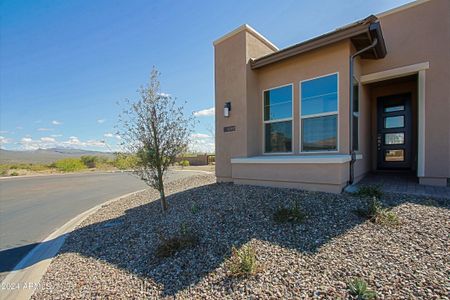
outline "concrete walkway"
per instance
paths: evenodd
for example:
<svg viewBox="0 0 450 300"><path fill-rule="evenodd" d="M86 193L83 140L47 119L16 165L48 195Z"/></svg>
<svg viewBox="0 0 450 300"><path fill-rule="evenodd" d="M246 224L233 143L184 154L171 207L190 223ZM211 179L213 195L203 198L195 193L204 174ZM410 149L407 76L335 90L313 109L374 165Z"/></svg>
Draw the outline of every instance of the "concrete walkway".
<svg viewBox="0 0 450 300"><path fill-rule="evenodd" d="M438 186L420 185L416 176L400 174L379 173L373 173L368 175L359 182L356 186L369 185L380 185L383 190L387 192L400 193L422 196L428 196L438 198L443 198L450 199L450 186L442 187Z"/></svg>

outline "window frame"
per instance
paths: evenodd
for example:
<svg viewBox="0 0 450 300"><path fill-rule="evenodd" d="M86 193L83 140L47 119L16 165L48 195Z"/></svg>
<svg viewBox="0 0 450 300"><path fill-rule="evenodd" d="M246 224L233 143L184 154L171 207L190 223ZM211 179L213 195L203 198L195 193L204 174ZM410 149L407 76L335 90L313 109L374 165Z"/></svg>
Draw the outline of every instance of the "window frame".
<svg viewBox="0 0 450 300"><path fill-rule="evenodd" d="M358 137L358 142L355 149L352 150L356 153L361 153L360 145L361 137L360 132L361 132L360 128L361 110L361 84L359 79L354 75L353 78L356 82L358 87L358 115L357 119ZM352 89L353 87L353 81L352 83ZM352 113L352 118L353 116L353 111ZM352 131L354 130L352 127Z"/></svg>
<svg viewBox="0 0 450 300"><path fill-rule="evenodd" d="M333 153L340 153L340 133L339 135L340 127L340 114L339 110L340 100L339 77L339 71L310 78L299 81L299 116L299 153L304 154L310 154ZM337 75L337 88L336 92L337 96L337 110L332 112L328 112L316 114L306 115L308 116L302 116L302 83L329 76ZM307 151L303 151L302 133L303 129L302 124L303 119L322 117L328 116L332 116L336 114L336 120L337 124L336 129L337 130L336 135L336 150L329 150Z"/></svg>
<svg viewBox="0 0 450 300"><path fill-rule="evenodd" d="M294 83L289 83L283 85L271 87L266 89L263 89L261 94L262 102L262 155L286 155L294 153L294 121ZM265 114L264 95L266 91L268 91L284 87L291 86L291 106L292 104L291 117L289 118L285 118L274 120L265 120L264 118ZM291 148L292 148L290 152L265 152L265 136L266 124L281 122L285 122L287 121L291 121L291 131L292 135Z"/></svg>

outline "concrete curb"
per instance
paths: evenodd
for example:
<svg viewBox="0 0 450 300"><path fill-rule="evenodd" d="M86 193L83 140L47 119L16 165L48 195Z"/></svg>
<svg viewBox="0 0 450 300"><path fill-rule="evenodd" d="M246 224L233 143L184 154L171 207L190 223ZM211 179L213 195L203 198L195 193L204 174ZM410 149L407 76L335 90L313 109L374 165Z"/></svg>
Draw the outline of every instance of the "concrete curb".
<svg viewBox="0 0 450 300"><path fill-rule="evenodd" d="M73 218L51 234L25 256L4 279L1 284L1 299L5 300L14 299L30 299L36 289L45 288L40 286L40 280L46 272L53 259L60 249L68 235L89 216L96 212L101 208L114 202L119 200L147 190L143 189L138 191L133 192L111 199L84 212Z"/></svg>
<svg viewBox="0 0 450 300"><path fill-rule="evenodd" d="M113 171L103 171L79 172L59 173L39 174L24 175L14 176L2 176L1 175L0 180L9 180L27 178L43 177L66 176L74 175L95 174L103 174L124 173L129 173L132 171L126 170L115 170Z"/></svg>

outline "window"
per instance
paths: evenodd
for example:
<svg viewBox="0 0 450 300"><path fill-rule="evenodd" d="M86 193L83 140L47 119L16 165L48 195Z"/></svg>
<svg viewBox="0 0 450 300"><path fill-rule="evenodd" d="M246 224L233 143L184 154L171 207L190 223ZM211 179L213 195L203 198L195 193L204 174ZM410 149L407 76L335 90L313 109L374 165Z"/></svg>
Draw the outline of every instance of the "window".
<svg viewBox="0 0 450 300"><path fill-rule="evenodd" d="M292 152L292 85L288 85L283 87L275 88L270 90L264 91L264 152L267 153L281 153Z"/></svg>
<svg viewBox="0 0 450 300"><path fill-rule="evenodd" d="M353 77L353 116L352 114L353 122L353 128L352 132L353 136L353 150L358 152L359 148L359 84L355 77L354 79Z"/></svg>
<svg viewBox="0 0 450 300"><path fill-rule="evenodd" d="M334 74L301 82L301 151L337 151L337 135L338 113L338 74Z"/></svg>
<svg viewBox="0 0 450 300"><path fill-rule="evenodd" d="M385 128L389 129L390 128L399 128L404 127L404 116L396 116L392 117L387 117L383 120L385 120Z"/></svg>

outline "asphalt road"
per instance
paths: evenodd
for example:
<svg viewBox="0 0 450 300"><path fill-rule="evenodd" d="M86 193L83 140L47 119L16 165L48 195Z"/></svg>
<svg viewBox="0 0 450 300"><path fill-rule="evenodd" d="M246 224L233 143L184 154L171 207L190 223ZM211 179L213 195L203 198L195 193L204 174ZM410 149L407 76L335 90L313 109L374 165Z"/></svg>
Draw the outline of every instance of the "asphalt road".
<svg viewBox="0 0 450 300"><path fill-rule="evenodd" d="M79 214L110 199L148 187L145 183L129 173L87 173L83 174L57 175L0 179L0 274L9 271L19 262L22 257L41 241L54 231ZM198 174L194 171L170 171L167 176L166 182Z"/></svg>

